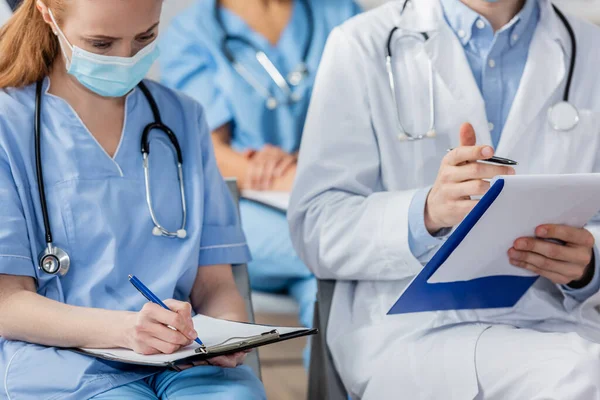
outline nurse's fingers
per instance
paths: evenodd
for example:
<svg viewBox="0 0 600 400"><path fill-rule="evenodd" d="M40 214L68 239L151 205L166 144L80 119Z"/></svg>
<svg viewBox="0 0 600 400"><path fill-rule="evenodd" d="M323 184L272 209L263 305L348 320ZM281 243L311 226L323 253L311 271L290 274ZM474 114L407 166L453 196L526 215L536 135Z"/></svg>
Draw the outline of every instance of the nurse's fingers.
<svg viewBox="0 0 600 400"><path fill-rule="evenodd" d="M271 188L273 181L275 177L275 171L278 164L280 160L279 158L271 158L266 160L264 167L263 174L261 180L261 187L263 190L267 190Z"/></svg>
<svg viewBox="0 0 600 400"><path fill-rule="evenodd" d="M454 149L446 154L442 162L442 164L454 166L457 166L470 161L485 160L490 158L494 156L494 151L492 147L488 146L462 146Z"/></svg>
<svg viewBox="0 0 600 400"><path fill-rule="evenodd" d="M166 354L172 354L180 350L182 346L175 344L166 342L159 339L155 337L149 336L145 339L145 343L149 346L157 350L161 353Z"/></svg>
<svg viewBox="0 0 600 400"><path fill-rule="evenodd" d="M154 323L147 326L146 333L160 340L168 343L175 344L181 346L186 346L192 343L193 339L191 339L182 334L181 332L173 330L162 324L158 323Z"/></svg>
<svg viewBox="0 0 600 400"><path fill-rule="evenodd" d="M462 182L477 179L491 179L500 175L514 175L515 171L513 167L495 165L477 162L471 162L460 166L448 168L448 171L444 170L444 174L449 181L456 182Z"/></svg>
<svg viewBox="0 0 600 400"><path fill-rule="evenodd" d="M197 334L190 319L183 316L175 312L165 309L158 305L151 303L147 303L140 312L143 317L162 324L168 326L172 327L182 334L193 340L197 337Z"/></svg>
<svg viewBox="0 0 600 400"><path fill-rule="evenodd" d="M260 160L253 160L249 167L249 177L251 184L251 188L257 190L261 188L261 181L263 173L264 168L264 164L262 159Z"/></svg>
<svg viewBox="0 0 600 400"><path fill-rule="evenodd" d="M296 156L289 155L280 160L280 161L277 166L274 173L275 177L279 178L283 176L287 171L287 170L295 164L296 164L297 160Z"/></svg>
<svg viewBox="0 0 600 400"><path fill-rule="evenodd" d="M172 299L169 299L164 301L165 305L171 310L186 316L186 315L191 317L192 311L192 307L190 303L188 302L184 302Z"/></svg>

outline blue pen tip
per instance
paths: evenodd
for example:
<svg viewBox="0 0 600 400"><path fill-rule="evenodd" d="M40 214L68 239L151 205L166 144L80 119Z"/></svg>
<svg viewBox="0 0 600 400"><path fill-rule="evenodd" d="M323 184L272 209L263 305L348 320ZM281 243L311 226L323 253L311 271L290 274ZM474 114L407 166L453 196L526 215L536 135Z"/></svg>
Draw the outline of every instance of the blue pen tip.
<svg viewBox="0 0 600 400"><path fill-rule="evenodd" d="M131 275L132 274L128 275L129 280L130 280L134 277Z"/></svg>

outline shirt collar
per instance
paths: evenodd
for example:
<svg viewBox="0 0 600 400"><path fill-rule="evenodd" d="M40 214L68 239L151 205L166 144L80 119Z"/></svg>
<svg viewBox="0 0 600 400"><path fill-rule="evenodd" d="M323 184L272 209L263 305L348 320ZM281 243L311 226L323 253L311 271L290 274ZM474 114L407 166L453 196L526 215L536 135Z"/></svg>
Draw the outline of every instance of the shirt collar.
<svg viewBox="0 0 600 400"><path fill-rule="evenodd" d="M484 18L459 0L440 0L446 20L464 46L471 40L476 23L480 19L489 24ZM538 0L526 0L523 8L500 32L508 30L512 30L511 38L510 44L514 45L533 21L533 16ZM516 38L516 40L511 39Z"/></svg>

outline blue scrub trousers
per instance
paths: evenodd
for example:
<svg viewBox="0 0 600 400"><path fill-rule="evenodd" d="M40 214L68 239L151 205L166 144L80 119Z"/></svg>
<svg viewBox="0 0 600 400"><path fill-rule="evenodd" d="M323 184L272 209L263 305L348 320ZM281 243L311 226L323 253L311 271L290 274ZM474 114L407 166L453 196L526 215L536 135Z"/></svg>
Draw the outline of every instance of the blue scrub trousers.
<svg viewBox="0 0 600 400"><path fill-rule="evenodd" d="M313 323L314 306L317 290L316 279L296 254L291 242L287 220L285 214L276 210L243 199L240 204L242 224L253 259L248 265L251 285L254 290L270 293L283 294L289 294L298 302L300 309L299 321L304 327L312 327Z"/></svg>
<svg viewBox="0 0 600 400"><path fill-rule="evenodd" d="M210 366L199 366L180 372L168 370L145 379L115 388L93 397L93 400L151 400L155 399L168 400L267 400L263 385L248 367L244 366L233 369L226 369Z"/></svg>

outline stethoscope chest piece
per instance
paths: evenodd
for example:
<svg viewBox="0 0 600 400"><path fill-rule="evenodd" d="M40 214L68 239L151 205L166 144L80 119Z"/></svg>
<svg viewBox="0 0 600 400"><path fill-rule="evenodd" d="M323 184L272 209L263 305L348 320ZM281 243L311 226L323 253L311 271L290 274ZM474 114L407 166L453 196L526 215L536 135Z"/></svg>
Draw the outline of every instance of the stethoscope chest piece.
<svg viewBox="0 0 600 400"><path fill-rule="evenodd" d="M68 273L70 266L70 258L66 252L59 248L51 245L49 245L39 256L39 266L42 271L48 274L53 275L64 276Z"/></svg>
<svg viewBox="0 0 600 400"><path fill-rule="evenodd" d="M289 83L293 86L298 86L307 77L308 73L308 68L307 66L303 61L295 70L288 74L288 79Z"/></svg>
<svg viewBox="0 0 600 400"><path fill-rule="evenodd" d="M571 102L562 101L550 108L548 112L548 121L553 130L564 132L573 130L578 125L580 118L577 108L570 103Z"/></svg>

